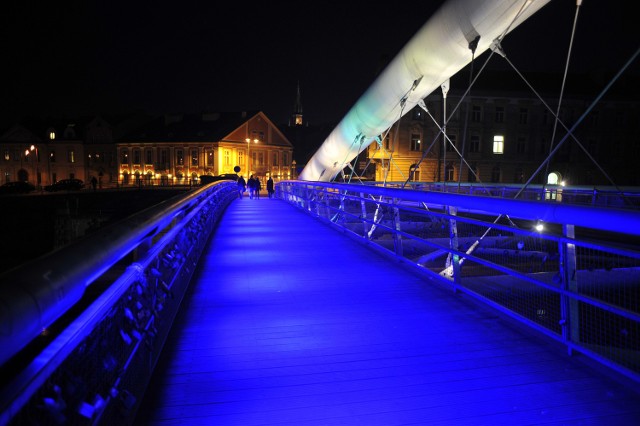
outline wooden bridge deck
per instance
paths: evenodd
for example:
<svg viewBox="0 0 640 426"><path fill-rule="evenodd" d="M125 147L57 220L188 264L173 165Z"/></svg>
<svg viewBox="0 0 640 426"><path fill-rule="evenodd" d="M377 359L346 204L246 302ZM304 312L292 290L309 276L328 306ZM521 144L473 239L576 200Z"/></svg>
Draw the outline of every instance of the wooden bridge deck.
<svg viewBox="0 0 640 426"><path fill-rule="evenodd" d="M640 393L600 368L594 368L579 357L569 357L561 346L514 324L508 319L460 293L455 294L416 275L396 261L387 259L281 201L266 198L235 200L224 215L198 270L136 419L139 425L327 425L579 425L640 425Z"/></svg>

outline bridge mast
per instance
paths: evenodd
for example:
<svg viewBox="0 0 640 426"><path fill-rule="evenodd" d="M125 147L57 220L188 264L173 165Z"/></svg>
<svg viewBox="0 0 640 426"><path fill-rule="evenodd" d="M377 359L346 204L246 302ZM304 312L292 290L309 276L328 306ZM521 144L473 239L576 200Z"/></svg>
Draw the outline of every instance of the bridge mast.
<svg viewBox="0 0 640 426"><path fill-rule="evenodd" d="M440 86L446 80L459 71L473 59L468 46L480 36L475 54L480 55L516 27L549 2L549 0L507 0L498 2L487 0L449 0L440 7L401 50L383 72L349 111L316 152L304 168L299 178L308 181L331 181L362 151L419 102Z"/></svg>

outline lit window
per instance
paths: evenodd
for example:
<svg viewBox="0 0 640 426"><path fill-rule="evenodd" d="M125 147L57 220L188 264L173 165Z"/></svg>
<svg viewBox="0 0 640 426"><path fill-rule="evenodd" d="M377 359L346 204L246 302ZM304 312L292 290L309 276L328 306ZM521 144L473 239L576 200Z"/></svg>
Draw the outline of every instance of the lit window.
<svg viewBox="0 0 640 426"><path fill-rule="evenodd" d="M409 168L409 175L411 180L415 181L419 181L420 179L420 171L418 168L417 164L413 163L415 164L411 164Z"/></svg>
<svg viewBox="0 0 640 426"><path fill-rule="evenodd" d="M75 154L74 150L69 150L68 153L68 162L71 163L75 163Z"/></svg>
<svg viewBox="0 0 640 426"><path fill-rule="evenodd" d="M192 149L191 152L191 166L198 166L199 163L198 158L198 150L196 149Z"/></svg>
<svg viewBox="0 0 640 426"><path fill-rule="evenodd" d="M448 181L453 181L454 179L454 167L452 163L450 162L446 164L445 171L445 180Z"/></svg>
<svg viewBox="0 0 640 426"><path fill-rule="evenodd" d="M421 149L421 144L420 135L418 134L412 134L411 137L411 143L410 150L413 151L420 151Z"/></svg>
<svg viewBox="0 0 640 426"><path fill-rule="evenodd" d="M49 135L50 140L54 140L56 136L55 133L55 131L51 131L50 130Z"/></svg>
<svg viewBox="0 0 640 426"><path fill-rule="evenodd" d="M504 136L500 135L496 135L494 136L493 147L493 153L496 154L503 154L504 146Z"/></svg>

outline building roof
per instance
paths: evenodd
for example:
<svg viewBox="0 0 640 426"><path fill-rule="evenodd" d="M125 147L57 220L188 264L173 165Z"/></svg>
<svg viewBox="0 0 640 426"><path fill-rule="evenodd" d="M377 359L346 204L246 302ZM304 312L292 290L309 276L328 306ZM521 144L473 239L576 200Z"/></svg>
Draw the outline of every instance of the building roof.
<svg viewBox="0 0 640 426"><path fill-rule="evenodd" d="M563 75L559 73L543 73L539 72L518 74L513 70L492 70L486 69L478 76L478 70L474 71L475 81L470 91L472 96L509 97L536 97L529 85L544 98L559 97L563 82ZM602 92L614 76L597 72L569 73L565 79L564 97L568 99L593 99ZM622 101L640 101L640 93L637 76L624 74L607 90L607 98ZM469 66L465 68L451 78L450 94L456 93L461 94L469 88ZM434 91L431 95L441 95L440 91Z"/></svg>
<svg viewBox="0 0 640 426"><path fill-rule="evenodd" d="M123 136L120 140L125 141L129 140L153 142L172 142L219 141L242 125L252 117L260 113L259 111L244 112L216 112L196 114L184 114L166 115L156 118L143 126L136 129Z"/></svg>

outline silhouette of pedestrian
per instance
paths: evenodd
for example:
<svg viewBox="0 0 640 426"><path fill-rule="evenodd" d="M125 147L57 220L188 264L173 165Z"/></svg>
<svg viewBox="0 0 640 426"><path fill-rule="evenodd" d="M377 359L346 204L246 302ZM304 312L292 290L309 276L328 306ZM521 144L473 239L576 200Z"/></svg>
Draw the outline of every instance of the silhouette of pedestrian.
<svg viewBox="0 0 640 426"><path fill-rule="evenodd" d="M242 199L243 197L243 193L246 192L246 188L247 186L243 176L240 176L237 181L238 197L238 198Z"/></svg>
<svg viewBox="0 0 640 426"><path fill-rule="evenodd" d="M255 198L258 199L260 198L260 192L262 188L260 179L257 177L256 176L255 185Z"/></svg>
<svg viewBox="0 0 640 426"><path fill-rule="evenodd" d="M251 175L249 179L247 184L249 191L250 195L250 199L253 199L255 194L255 187L256 181L253 175Z"/></svg>
<svg viewBox="0 0 640 426"><path fill-rule="evenodd" d="M267 181L267 184L268 198L273 198L274 190L274 182L271 175Z"/></svg>
<svg viewBox="0 0 640 426"><path fill-rule="evenodd" d="M95 176L93 176L90 181L94 192L95 191L96 191L98 182Z"/></svg>

